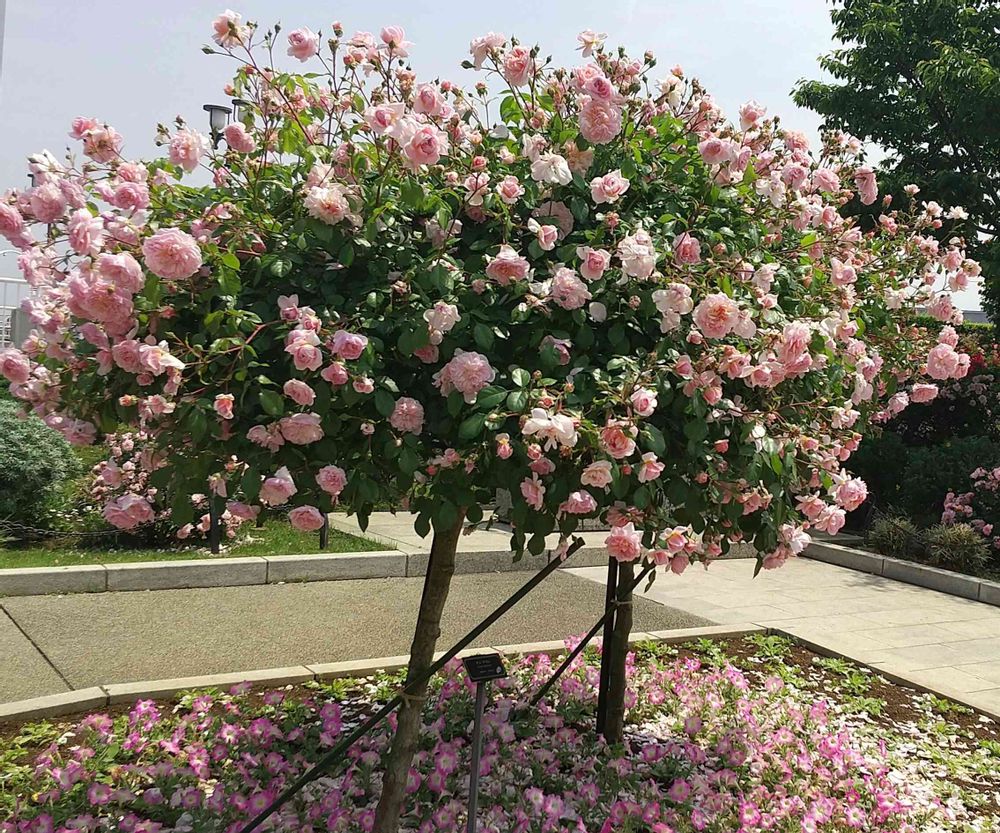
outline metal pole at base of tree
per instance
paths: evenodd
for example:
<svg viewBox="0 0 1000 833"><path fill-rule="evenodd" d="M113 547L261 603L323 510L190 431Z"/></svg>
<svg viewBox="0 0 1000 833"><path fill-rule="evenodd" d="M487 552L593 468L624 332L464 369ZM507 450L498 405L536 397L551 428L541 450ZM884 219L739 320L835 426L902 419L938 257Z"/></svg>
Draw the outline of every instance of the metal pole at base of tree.
<svg viewBox="0 0 1000 833"><path fill-rule="evenodd" d="M476 691L473 732L471 744L471 761L467 826L467 833L476 833L477 817L479 775L482 746L482 723L490 681L506 677L507 673L500 654L483 654L464 658L463 663L470 680L476 683Z"/></svg>
<svg viewBox="0 0 1000 833"><path fill-rule="evenodd" d="M329 514L324 514L323 524L319 531L319 549L323 551L327 550L329 541Z"/></svg>
<svg viewBox="0 0 1000 833"><path fill-rule="evenodd" d="M212 554L219 554L220 550L221 532L221 527L217 499L215 495L209 496L209 518L210 522L209 535L210 550Z"/></svg>
<svg viewBox="0 0 1000 833"><path fill-rule="evenodd" d="M615 624L615 615L613 611L617 602L618 578L618 563L616 559L609 558L606 589L605 619L602 637L602 647L596 722L596 730L599 735L604 735L607 721L608 691L611 675L611 649Z"/></svg>

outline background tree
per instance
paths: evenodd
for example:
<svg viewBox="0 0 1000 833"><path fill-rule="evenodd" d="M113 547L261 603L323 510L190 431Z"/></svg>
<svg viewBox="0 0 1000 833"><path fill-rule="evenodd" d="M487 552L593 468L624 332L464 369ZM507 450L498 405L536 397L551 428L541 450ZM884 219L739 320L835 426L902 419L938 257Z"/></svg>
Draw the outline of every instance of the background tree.
<svg viewBox="0 0 1000 833"><path fill-rule="evenodd" d="M983 264L983 305L995 322L1000 320L1000 134L1000 5L993 0L833 0L832 18L835 38L844 46L821 58L820 63L835 81L801 81L794 92L794 101L823 115L825 128L844 130L883 149L888 156L878 164L884 190L898 199L910 182L921 188L920 199L965 209L942 214L937 237L944 241L957 234L965 239L970 254ZM867 209L855 202L850 210L870 215L869 224L878 218L879 206Z"/></svg>
<svg viewBox="0 0 1000 833"><path fill-rule="evenodd" d="M763 567L776 567L806 547L809 528L835 533L865 494L864 484L841 471L867 418L935 396L934 380L962 375L969 365L950 326L933 335L909 323L918 303L946 314L950 302L922 281L928 269L953 277L974 267L957 246L932 247L923 233L935 223L928 211L895 213L882 234L864 236L836 210L858 190L866 204L876 200L877 183L846 141L831 140L810 154L805 136L783 130L751 101L730 124L701 86L677 68L654 78L651 53L636 61L589 31L579 35L584 60L571 70L549 66L537 49L493 32L472 42L467 67L486 73L471 92L445 81L420 82L406 62L412 46L399 26L326 39L308 29L263 33L228 11L215 21L215 46L240 66L228 91L245 102L218 150L184 124L160 130L167 157L143 164L121 156L121 136L97 119L80 117L71 126L87 160L32 158L35 186L0 199L0 232L23 251L19 263L39 294L30 306L37 329L20 349L0 354L12 393L75 443L130 424L150 437L141 462L181 523L191 521L191 493L208 491L234 511L284 506L299 529L315 529L336 505L366 517L379 500L404 494L420 534L435 533L407 673L415 681L431 664L463 524L483 522L482 504L500 487L513 494L511 551L541 554L553 532L562 558L583 518L600 518L613 526L605 546L612 557L681 573L693 561L710 562L737 541L753 542ZM423 714L424 682L401 705L374 830L386 833L398 825ZM624 670L630 616L618 619L609 740L620 741L625 717ZM109 501L104 514L125 529L151 520L153 508L139 493ZM283 50L316 72L283 71L274 52ZM211 185L181 181L203 164Z"/></svg>

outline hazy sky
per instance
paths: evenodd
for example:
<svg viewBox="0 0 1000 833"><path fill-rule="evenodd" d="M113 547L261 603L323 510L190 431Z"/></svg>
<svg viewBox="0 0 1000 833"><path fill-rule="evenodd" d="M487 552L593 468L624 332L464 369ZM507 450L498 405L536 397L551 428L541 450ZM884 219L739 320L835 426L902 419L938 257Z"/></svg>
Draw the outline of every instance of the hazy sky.
<svg viewBox="0 0 1000 833"><path fill-rule="evenodd" d="M491 2L348 0L327 4L297 0L277 2L228 0L240 14L265 26L279 19L285 31L304 25L327 34L334 18L341 21L348 35L356 30L377 31L386 24L402 25L415 45L410 56L418 77L440 77L471 85L474 73L460 69L471 38L491 30L516 35L524 42L537 43L560 64L575 64L576 33L586 28L609 33L609 44L624 44L634 56L652 49L663 72L677 63L702 80L727 113L734 113L740 104L753 97L781 116L785 125L814 135L820 121L813 112L797 109L788 96L797 79L818 75L817 57L833 46L826 0L601 0L495 0ZM221 90L234 68L229 59L201 54L200 46L210 42L211 22L223 3L181 0L7 0L0 78L0 190L25 182L25 156L45 147L60 157L70 142L66 133L74 115L95 116L113 125L125 138L127 156L150 156L156 122L169 123L178 113L205 131L204 102L228 103ZM0 258L0 275L17 273L11 261ZM973 299L962 299L966 308L979 306Z"/></svg>

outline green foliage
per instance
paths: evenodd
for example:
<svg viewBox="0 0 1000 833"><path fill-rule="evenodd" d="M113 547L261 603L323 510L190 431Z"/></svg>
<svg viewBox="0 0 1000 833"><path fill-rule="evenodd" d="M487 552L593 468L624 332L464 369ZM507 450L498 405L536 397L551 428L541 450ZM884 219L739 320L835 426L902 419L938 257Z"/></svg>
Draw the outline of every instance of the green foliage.
<svg viewBox="0 0 1000 833"><path fill-rule="evenodd" d="M977 436L957 438L938 445L919 448L907 447L897 434L887 430L879 437L867 438L851 461L852 471L868 483L872 502L877 509L901 514L911 519L920 528L940 521L944 498L948 491L962 490L967 486L969 472L980 466L991 467L1000 463L1000 444L986 437Z"/></svg>
<svg viewBox="0 0 1000 833"><path fill-rule="evenodd" d="M892 515L881 515L874 520L866 533L866 540L867 544L881 554L896 558L903 558L910 559L916 557L921 551L921 542L919 530L907 517Z"/></svg>
<svg viewBox="0 0 1000 833"><path fill-rule="evenodd" d="M924 532L924 543L927 561L934 565L974 574L984 569L990 561L990 550L982 534L969 524L958 524L952 525L936 524Z"/></svg>
<svg viewBox="0 0 1000 833"><path fill-rule="evenodd" d="M20 417L20 406L7 399L0 399L0 514L0 520L33 527L43 527L47 525L60 488L67 480L80 472L81 466L71 447L62 436L47 426L37 416Z"/></svg>
<svg viewBox="0 0 1000 833"><path fill-rule="evenodd" d="M918 198L966 208L968 220L946 220L938 235L945 240L957 234L966 238L971 255L982 262L987 308L995 321L1000 310L1000 243L982 238L1000 233L1000 122L995 115L1000 111L1000 6L993 0L833 0L834 37L844 45L822 58L819 64L835 81L801 81L794 92L795 102L821 114L826 128L842 129L883 148L888 155L879 167L883 184L900 202L903 185L913 182L923 190ZM872 222L882 210L877 203L865 211Z"/></svg>

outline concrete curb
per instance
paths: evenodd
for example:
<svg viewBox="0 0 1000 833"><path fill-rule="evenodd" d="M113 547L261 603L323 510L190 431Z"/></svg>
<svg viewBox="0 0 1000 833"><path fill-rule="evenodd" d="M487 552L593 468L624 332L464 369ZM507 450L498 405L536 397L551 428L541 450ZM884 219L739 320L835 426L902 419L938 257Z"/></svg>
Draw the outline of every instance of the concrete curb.
<svg viewBox="0 0 1000 833"><path fill-rule="evenodd" d="M43 568L0 569L0 597L59 594L201 588L273 584L299 582L423 576L428 562L428 553L407 553L400 550L352 552L139 562L134 563ZM508 550L458 552L455 574L466 574L538 570L548 562L549 555L534 556L526 554L516 563ZM606 549L597 547L584 547L565 563L566 568L602 566L607 563Z"/></svg>
<svg viewBox="0 0 1000 833"><path fill-rule="evenodd" d="M183 691L233 686L246 681L261 686L282 686L347 677L365 677L380 672L394 672L406 667L408 655L306 665L172 679L104 685L0 705L0 723L62 716L145 698L170 698ZM702 639L734 637L757 633L765 633L784 637L819 655L846 659L895 684L946 698L1000 723L1000 715L977 705L962 694L929 687L778 627L748 623L646 632L632 632L629 644L648 642L676 644ZM566 650L564 641L552 641L472 648L460 652L459 656L492 651L506 655L559 654Z"/></svg>
<svg viewBox="0 0 1000 833"><path fill-rule="evenodd" d="M406 666L409 656L395 656L370 659L316 664L170 679L152 680L102 685L76 691L0 704L0 723L64 715L147 698L169 698L182 691L233 686L245 682L268 686L281 686L344 677L365 677L381 671L397 671ZM748 624L678 629L651 633L635 631L629 640L632 644L649 641L673 643L702 638L743 635L768 630L756 625ZM464 649L458 657L491 651L506 654L560 653L566 650L564 641L551 641Z"/></svg>
<svg viewBox="0 0 1000 833"><path fill-rule="evenodd" d="M1000 583L943 569L826 542L814 542L807 547L803 555L809 558L914 585L974 601L1000 607Z"/></svg>

